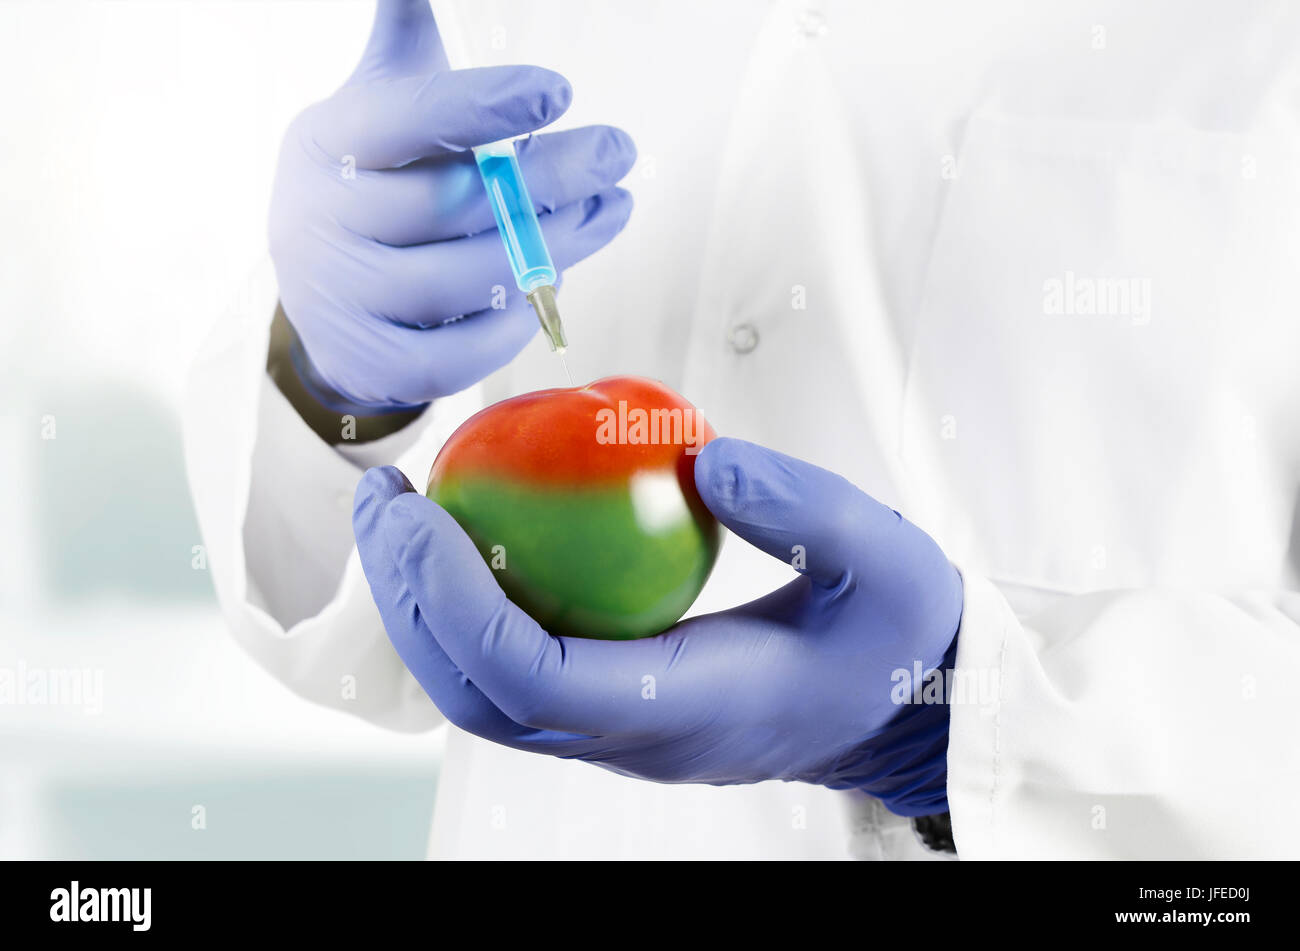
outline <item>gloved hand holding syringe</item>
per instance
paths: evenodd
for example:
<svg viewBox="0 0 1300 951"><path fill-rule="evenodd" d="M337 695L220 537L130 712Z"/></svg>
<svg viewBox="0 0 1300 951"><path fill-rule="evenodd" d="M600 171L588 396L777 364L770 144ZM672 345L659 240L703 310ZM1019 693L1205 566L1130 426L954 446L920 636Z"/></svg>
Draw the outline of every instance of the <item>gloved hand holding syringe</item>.
<svg viewBox="0 0 1300 951"><path fill-rule="evenodd" d="M510 362L537 333L537 305L553 346L565 346L550 294L559 274L604 246L620 232L632 210L631 194L616 186L635 162L635 145L624 131L608 125L580 125L556 132L541 131L567 111L573 91L562 74L533 65L495 65L452 70L427 0L379 0L373 32L356 70L332 96L303 110L285 133L267 229L284 318L280 323L282 346L272 348L267 367L289 401L326 441L339 439L339 418L374 419L400 429L432 401L467 389ZM485 173L498 187L481 189L477 162L485 160ZM454 43L460 31L449 21L445 33Z"/></svg>

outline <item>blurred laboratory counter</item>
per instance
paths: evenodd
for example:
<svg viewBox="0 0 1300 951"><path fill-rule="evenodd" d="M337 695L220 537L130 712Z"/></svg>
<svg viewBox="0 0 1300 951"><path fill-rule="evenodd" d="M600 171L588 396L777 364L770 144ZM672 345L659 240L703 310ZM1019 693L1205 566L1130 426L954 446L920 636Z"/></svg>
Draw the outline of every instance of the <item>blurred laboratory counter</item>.
<svg viewBox="0 0 1300 951"><path fill-rule="evenodd" d="M139 607L101 603L93 609L6 620L7 634L0 642L0 669L11 677L0 708L0 859L289 858L421 858L425 851L443 734L403 735L381 730L346 714L316 708L295 697L252 663L226 633L214 606Z"/></svg>

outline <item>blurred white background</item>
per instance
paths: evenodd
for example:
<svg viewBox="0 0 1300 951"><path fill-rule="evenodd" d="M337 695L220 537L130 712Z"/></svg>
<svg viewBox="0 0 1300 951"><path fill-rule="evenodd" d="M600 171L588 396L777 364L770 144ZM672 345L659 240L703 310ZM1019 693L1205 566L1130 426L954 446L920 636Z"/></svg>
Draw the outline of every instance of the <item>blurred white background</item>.
<svg viewBox="0 0 1300 951"><path fill-rule="evenodd" d="M236 299L265 248L265 217L280 134L293 114L343 81L364 44L372 8L370 2L255 2L0 0L0 413L6 439L0 465L8 505L0 548L0 858L422 857L436 784L441 735L399 736L299 700L255 666L224 632L207 571L192 567L192 548L200 542L184 478L177 409L190 359L213 321ZM41 703L35 684L65 670L90 671L87 700L102 676L101 703ZM337 56L294 58L295 48L337 49ZM323 73L306 64L334 59L338 66ZM194 829L195 807L202 807L207 828Z"/></svg>

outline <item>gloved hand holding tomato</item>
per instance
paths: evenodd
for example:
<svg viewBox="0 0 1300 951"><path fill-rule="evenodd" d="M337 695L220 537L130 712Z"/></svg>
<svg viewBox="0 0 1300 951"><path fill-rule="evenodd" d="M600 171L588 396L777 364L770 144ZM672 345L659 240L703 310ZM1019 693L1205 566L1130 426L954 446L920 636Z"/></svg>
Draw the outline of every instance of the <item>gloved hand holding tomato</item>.
<svg viewBox="0 0 1300 951"><path fill-rule="evenodd" d="M716 437L693 457L682 499L695 496L723 526L775 558L794 563L801 577L749 604L683 621L657 636L621 641L553 635L507 596L480 548L491 538L472 539L451 514L421 494L393 467L370 469L355 493L354 528L364 569L390 638L404 662L447 718L467 731L513 748L586 761L624 775L662 782L736 784L778 779L865 790L902 816L946 811L947 705L898 697L896 672L952 668L963 601L961 577L929 536L840 477L805 462L739 440ZM556 446L572 448L586 438L598 459L593 416L556 413L551 427ZM598 579L591 559L620 557L621 539L561 567ZM537 432L522 422L515 450L537 461ZM610 531L640 533L643 528L615 520ZM618 381L606 381L605 398L618 402ZM564 421L587 431L554 432ZM701 539L708 538L708 522L695 522ZM534 396L566 399L564 390Z"/></svg>

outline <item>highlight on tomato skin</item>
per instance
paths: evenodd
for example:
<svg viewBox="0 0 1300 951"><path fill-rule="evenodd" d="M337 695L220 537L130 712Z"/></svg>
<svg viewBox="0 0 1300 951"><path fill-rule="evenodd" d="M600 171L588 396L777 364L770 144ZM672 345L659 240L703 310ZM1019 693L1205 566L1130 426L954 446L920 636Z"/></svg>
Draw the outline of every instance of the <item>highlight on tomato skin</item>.
<svg viewBox="0 0 1300 951"><path fill-rule="evenodd" d="M535 391L493 404L468 419L446 442L432 466L426 494L454 517L475 544L508 596L552 634L614 639L638 638L658 634L676 622L695 601L715 563L723 530L700 499L694 483L694 457L716 434L695 407L661 382L638 377L620 376L601 379L585 386Z"/></svg>

